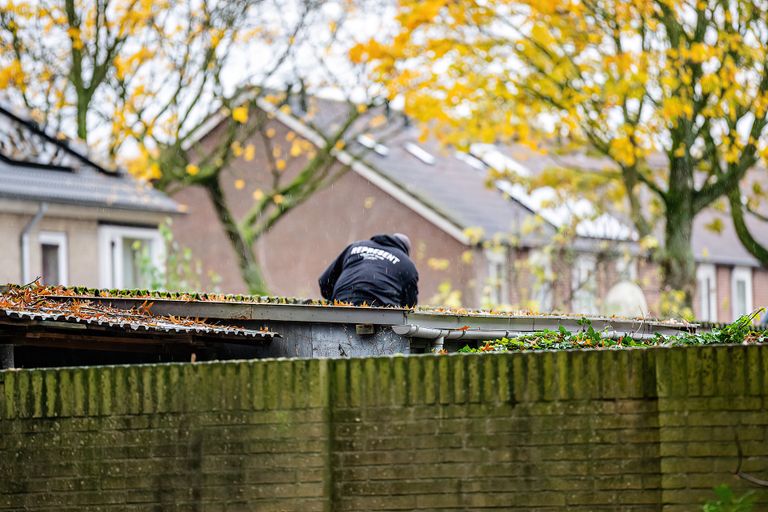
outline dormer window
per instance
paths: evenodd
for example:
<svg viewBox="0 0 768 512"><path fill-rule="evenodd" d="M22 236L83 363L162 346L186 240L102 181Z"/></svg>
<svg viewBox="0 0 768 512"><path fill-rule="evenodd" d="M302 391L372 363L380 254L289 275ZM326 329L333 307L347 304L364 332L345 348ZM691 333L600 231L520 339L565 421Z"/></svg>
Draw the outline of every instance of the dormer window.
<svg viewBox="0 0 768 512"><path fill-rule="evenodd" d="M455 154L456 158L472 167L474 169L480 171L484 171L488 168L481 160L470 154L460 151L456 151Z"/></svg>
<svg viewBox="0 0 768 512"><path fill-rule="evenodd" d="M389 149L384 145L377 143L375 139L369 135L365 134L361 134L356 139L358 143L365 147L374 151L378 155L383 157L388 155Z"/></svg>
<svg viewBox="0 0 768 512"><path fill-rule="evenodd" d="M431 154L414 143L409 142L405 144L404 148L412 155L424 163L428 165L434 165L436 161L435 157Z"/></svg>

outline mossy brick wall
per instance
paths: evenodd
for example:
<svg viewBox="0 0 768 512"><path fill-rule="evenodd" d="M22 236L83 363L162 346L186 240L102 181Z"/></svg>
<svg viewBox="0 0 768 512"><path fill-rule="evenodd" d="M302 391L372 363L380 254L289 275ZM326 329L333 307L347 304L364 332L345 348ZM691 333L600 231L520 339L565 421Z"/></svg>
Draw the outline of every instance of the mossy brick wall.
<svg viewBox="0 0 768 512"><path fill-rule="evenodd" d="M710 497L712 487L725 482L740 491L747 487L732 475L737 463L736 432L744 454L743 471L768 478L768 403L768 348L759 346L724 347L483 355L420 356L339 360L284 360L3 372L0 377L0 509L38 510L402 510L471 510L486 509L551 510L694 510Z"/></svg>

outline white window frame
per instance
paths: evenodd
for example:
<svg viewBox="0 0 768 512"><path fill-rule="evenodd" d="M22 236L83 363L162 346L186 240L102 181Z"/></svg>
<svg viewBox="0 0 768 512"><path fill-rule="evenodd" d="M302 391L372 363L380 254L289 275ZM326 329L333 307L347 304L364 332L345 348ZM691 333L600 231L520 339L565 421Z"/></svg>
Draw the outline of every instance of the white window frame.
<svg viewBox="0 0 768 512"><path fill-rule="evenodd" d="M487 263L488 274L488 300L491 304L498 305L507 304L509 297L509 275L507 251L504 246L499 248L492 248L484 250ZM498 281L499 286L495 285ZM500 272L496 273L499 268Z"/></svg>
<svg viewBox="0 0 768 512"><path fill-rule="evenodd" d="M733 267L731 275L731 299L732 321L736 320L743 314L750 314L753 310L753 294L752 271L751 267ZM745 283L745 302L746 312L738 312L737 309L736 293L737 289L737 282L743 280Z"/></svg>
<svg viewBox="0 0 768 512"><path fill-rule="evenodd" d="M698 264L696 272L697 276L697 293L701 315L700 321L717 322L718 314L717 287L717 283L716 268L714 264ZM708 296L706 294L707 283L711 283L711 287L709 287ZM709 312L708 316L705 312Z"/></svg>
<svg viewBox="0 0 768 512"><path fill-rule="evenodd" d="M535 249L530 252L528 258L529 270L531 266L539 265L543 268L544 276L543 280L539 281L533 276L531 299L537 301L540 312L547 312L552 311L554 305L553 294L553 286L554 276L552 272L552 259L550 253L540 249Z"/></svg>
<svg viewBox="0 0 768 512"><path fill-rule="evenodd" d="M578 254L574 260L571 272L571 305L572 313L579 314L598 314L597 263L597 259L595 255L591 254ZM592 280L591 290L584 290L584 284L588 282L581 279L583 273L582 270L592 275L586 279ZM588 298L590 299L590 303L582 305Z"/></svg>
<svg viewBox="0 0 768 512"><path fill-rule="evenodd" d="M43 256L42 245L52 245L58 247L58 267L59 281L58 285L64 286L68 286L69 282L68 275L69 262L67 236L66 232L43 231L39 231L37 238L40 256L40 270L42 276L43 262Z"/></svg>
<svg viewBox="0 0 768 512"><path fill-rule="evenodd" d="M111 288L122 289L126 287L123 281L123 260L121 256L115 258L115 248L122 247L123 239L127 238L147 240L150 242L150 257L156 267L164 271L165 251L162 237L158 229L153 228L130 227L110 225L99 226L100 287L105 288Z"/></svg>
<svg viewBox="0 0 768 512"><path fill-rule="evenodd" d="M621 256L616 261L615 268L617 276L619 280L627 280L632 282L636 282L638 278L638 269L637 260L634 258L628 258Z"/></svg>

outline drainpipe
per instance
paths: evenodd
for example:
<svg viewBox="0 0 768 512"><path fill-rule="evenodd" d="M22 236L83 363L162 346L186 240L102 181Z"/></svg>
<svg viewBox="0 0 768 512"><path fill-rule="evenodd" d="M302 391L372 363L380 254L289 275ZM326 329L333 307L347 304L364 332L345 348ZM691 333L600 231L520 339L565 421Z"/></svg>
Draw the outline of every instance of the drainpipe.
<svg viewBox="0 0 768 512"><path fill-rule="evenodd" d="M30 233L37 225L48 210L48 204L44 202L39 205L38 210L34 216L26 225L23 229L20 236L21 260L21 284L28 284L32 282L32 279L30 267Z"/></svg>

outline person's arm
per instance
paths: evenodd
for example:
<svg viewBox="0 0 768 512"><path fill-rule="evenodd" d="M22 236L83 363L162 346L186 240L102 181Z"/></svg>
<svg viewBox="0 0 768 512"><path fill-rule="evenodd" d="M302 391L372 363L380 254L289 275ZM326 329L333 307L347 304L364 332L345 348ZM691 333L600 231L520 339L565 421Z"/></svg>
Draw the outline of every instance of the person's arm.
<svg viewBox="0 0 768 512"><path fill-rule="evenodd" d="M417 305L418 299L418 273L415 273L412 279L409 280L405 288L404 293L404 302L407 307L413 307Z"/></svg>
<svg viewBox="0 0 768 512"><path fill-rule="evenodd" d="M331 300L333 296L333 291L336 283L343 269L343 263L349 247L347 247L328 267L319 278L319 285L322 297L327 300Z"/></svg>

